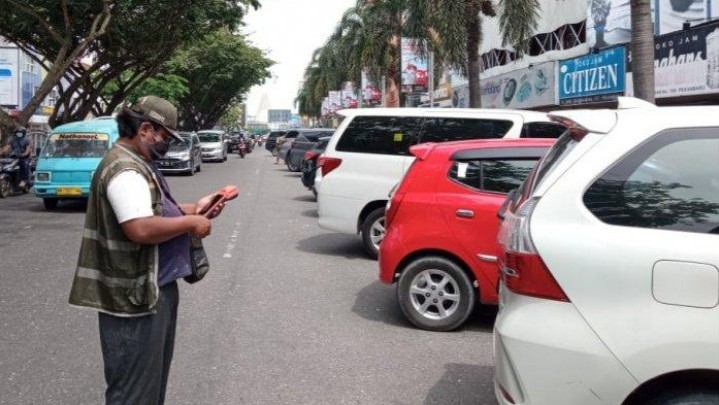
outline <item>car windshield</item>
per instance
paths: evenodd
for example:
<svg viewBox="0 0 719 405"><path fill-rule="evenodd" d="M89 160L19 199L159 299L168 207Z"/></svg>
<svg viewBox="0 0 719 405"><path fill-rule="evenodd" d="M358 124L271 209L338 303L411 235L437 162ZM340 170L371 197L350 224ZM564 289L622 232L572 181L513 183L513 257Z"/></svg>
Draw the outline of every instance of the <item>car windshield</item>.
<svg viewBox="0 0 719 405"><path fill-rule="evenodd" d="M59 158L75 158L88 157L97 158L102 157L108 148L109 142L109 136L105 134L71 133L65 133L63 134L52 134L48 140L41 154L42 157Z"/></svg>
<svg viewBox="0 0 719 405"><path fill-rule="evenodd" d="M201 142L219 142L220 140L220 134L216 133L198 133L198 136Z"/></svg>
<svg viewBox="0 0 719 405"><path fill-rule="evenodd" d="M180 135L183 137L183 141L180 141L174 138L169 138L169 150L172 151L180 151L188 149L190 145L190 140L189 136Z"/></svg>

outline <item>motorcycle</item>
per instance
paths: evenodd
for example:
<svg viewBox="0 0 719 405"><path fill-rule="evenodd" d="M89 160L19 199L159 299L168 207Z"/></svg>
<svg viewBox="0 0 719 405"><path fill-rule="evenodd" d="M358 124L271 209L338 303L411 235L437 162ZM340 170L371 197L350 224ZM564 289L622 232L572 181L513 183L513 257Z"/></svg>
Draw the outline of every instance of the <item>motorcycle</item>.
<svg viewBox="0 0 719 405"><path fill-rule="evenodd" d="M247 150L247 145L246 141L242 138L241 138L238 143L238 155L242 158L244 158L245 154L248 153Z"/></svg>
<svg viewBox="0 0 719 405"><path fill-rule="evenodd" d="M21 192L22 193L28 193L33 184L27 183L21 186L20 175L20 160L15 157L5 157L0 159L0 198L6 198L13 194Z"/></svg>

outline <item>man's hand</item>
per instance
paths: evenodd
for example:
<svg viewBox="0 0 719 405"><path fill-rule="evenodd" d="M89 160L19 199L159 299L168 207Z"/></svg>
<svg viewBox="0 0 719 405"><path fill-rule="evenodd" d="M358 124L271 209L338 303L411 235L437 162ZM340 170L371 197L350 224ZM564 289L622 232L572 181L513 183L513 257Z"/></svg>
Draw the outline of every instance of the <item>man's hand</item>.
<svg viewBox="0 0 719 405"><path fill-rule="evenodd" d="M214 193L203 197L196 202L195 214L200 214L207 205L211 203L212 199L217 195ZM206 216L211 219L217 217L221 213L223 209L225 204L221 203Z"/></svg>
<svg viewBox="0 0 719 405"><path fill-rule="evenodd" d="M192 221L192 229L190 232L190 234L195 237L202 238L208 237L211 232L211 221L203 216L201 215L192 215L188 216Z"/></svg>

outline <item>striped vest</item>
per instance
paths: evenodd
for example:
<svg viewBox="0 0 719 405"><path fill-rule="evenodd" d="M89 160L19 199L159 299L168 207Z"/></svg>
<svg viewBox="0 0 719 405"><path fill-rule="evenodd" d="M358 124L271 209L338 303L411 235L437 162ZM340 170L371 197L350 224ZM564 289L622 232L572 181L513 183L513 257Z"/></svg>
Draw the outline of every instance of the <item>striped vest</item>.
<svg viewBox="0 0 719 405"><path fill-rule="evenodd" d="M146 178L149 184L154 215L162 215L162 199L159 184L151 169L141 157L126 147L116 143L107 153L100 163L93 177L87 207L84 231L75 274L69 298L70 305L93 308L103 312L118 316L138 316L153 313L159 294L157 283L158 269L158 245L147 245L134 243L125 236L107 197L107 187L112 177L125 170L136 170Z"/></svg>

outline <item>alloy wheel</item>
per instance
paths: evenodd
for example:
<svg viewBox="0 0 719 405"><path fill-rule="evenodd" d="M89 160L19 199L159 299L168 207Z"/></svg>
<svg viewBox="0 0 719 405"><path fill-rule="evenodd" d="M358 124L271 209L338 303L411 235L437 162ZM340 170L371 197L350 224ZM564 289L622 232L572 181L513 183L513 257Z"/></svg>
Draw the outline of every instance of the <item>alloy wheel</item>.
<svg viewBox="0 0 719 405"><path fill-rule="evenodd" d="M411 304L416 311L424 317L434 320L442 320L451 316L458 310L461 296L459 287L455 279L445 271L437 269L429 269L421 272L412 279L409 292Z"/></svg>

